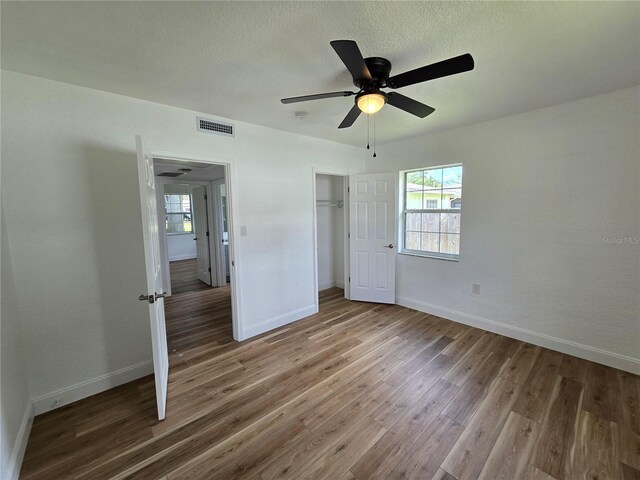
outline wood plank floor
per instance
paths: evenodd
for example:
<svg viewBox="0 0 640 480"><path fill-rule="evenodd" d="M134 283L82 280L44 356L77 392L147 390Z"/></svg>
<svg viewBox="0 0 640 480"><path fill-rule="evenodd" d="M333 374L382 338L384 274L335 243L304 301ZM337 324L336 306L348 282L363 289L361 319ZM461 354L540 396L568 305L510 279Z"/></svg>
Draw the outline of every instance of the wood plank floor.
<svg viewBox="0 0 640 480"><path fill-rule="evenodd" d="M320 478L337 480L356 479L556 479L640 479L640 377L397 306L347 302L338 288L321 292L321 313L240 344L232 340L228 287L188 292L167 299L166 306L171 363L167 420L156 422L153 379L149 376L35 418L21 474L22 479L231 479Z"/></svg>
<svg viewBox="0 0 640 480"><path fill-rule="evenodd" d="M191 291L205 290L211 288L211 287L198 279L197 274L197 259L187 259L185 260L174 261L170 262L170 272L172 292L173 295Z"/></svg>

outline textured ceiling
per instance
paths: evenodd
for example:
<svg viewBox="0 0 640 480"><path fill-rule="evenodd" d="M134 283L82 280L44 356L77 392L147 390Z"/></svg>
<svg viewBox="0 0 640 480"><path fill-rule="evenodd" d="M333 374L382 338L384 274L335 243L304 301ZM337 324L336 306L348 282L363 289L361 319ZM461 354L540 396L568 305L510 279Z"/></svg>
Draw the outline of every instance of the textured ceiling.
<svg viewBox="0 0 640 480"><path fill-rule="evenodd" d="M401 89L402 93L434 107L436 112L423 120L388 106L377 115L378 144L549 106L640 84L640 2L625 2L203 2L1 2L2 68L121 94L344 143L362 145L366 135L366 117L361 116L352 128L338 131L337 126L352 106L353 96L282 106L279 98L352 88L350 76L328 43L335 39L356 39L364 56L386 56L393 64L392 75L467 52L475 56L476 70ZM294 118L296 109L309 112L304 121Z"/></svg>

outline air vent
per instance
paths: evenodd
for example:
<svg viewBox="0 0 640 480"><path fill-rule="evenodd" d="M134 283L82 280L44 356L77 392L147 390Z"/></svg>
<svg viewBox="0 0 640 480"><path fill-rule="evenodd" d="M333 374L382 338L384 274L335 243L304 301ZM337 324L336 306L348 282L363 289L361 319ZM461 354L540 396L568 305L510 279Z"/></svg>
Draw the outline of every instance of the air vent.
<svg viewBox="0 0 640 480"><path fill-rule="evenodd" d="M180 176L185 175L185 172L163 172L158 174L155 176L166 177L176 177Z"/></svg>
<svg viewBox="0 0 640 480"><path fill-rule="evenodd" d="M204 132L227 136L235 137L234 129L234 125L221 122L217 121L208 120L197 116L197 130Z"/></svg>

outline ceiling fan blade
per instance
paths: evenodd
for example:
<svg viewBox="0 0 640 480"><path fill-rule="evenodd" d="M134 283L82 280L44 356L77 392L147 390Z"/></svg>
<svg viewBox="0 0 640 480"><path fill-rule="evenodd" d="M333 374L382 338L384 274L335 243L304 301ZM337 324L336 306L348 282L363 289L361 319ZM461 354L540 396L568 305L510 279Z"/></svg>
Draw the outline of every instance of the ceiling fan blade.
<svg viewBox="0 0 640 480"><path fill-rule="evenodd" d="M387 103L395 107L417 116L423 118L434 112L435 109L427 105L395 92L387 93Z"/></svg>
<svg viewBox="0 0 640 480"><path fill-rule="evenodd" d="M333 92L318 94L286 98L280 100L283 104L287 104L307 101L314 100L330 98L351 96L355 94L354 92L346 91L342 91L338 92Z"/></svg>
<svg viewBox="0 0 640 480"><path fill-rule="evenodd" d="M335 40L330 42L331 45L343 62L351 74L354 80L371 80L372 78L368 68L360 51L355 41L351 40Z"/></svg>
<svg viewBox="0 0 640 480"><path fill-rule="evenodd" d="M359 116L361 112L357 105L354 105L350 111L348 113L341 123L338 128L340 129L345 128L352 126L355 121Z"/></svg>
<svg viewBox="0 0 640 480"><path fill-rule="evenodd" d="M387 86L394 89L439 78L473 70L474 66L474 58L468 53L429 65L418 68L389 78Z"/></svg>

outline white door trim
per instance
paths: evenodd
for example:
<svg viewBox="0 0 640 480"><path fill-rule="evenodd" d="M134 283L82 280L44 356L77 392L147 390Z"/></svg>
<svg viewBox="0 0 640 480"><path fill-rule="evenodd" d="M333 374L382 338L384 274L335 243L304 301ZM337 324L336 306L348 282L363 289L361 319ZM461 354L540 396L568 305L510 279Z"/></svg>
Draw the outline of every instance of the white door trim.
<svg viewBox="0 0 640 480"><path fill-rule="evenodd" d="M150 154L154 159L165 159L175 161L205 163L224 166L227 194L227 215L229 238L230 283L232 311L233 339L237 341L245 340L241 307L240 270L241 266L239 250L235 240L239 238L238 223L235 207L237 201L236 192L235 168L233 162L235 158L224 155L216 155L212 158L194 157L186 157L180 154L164 151L152 150Z"/></svg>
<svg viewBox="0 0 640 480"><path fill-rule="evenodd" d="M348 237L349 229L348 187L349 181L349 174L330 172L323 170L317 170L312 166L312 194L313 228L312 232L314 264L313 267L314 282L313 283L316 314L319 310L318 277L317 232L317 213L316 204L317 200L316 183L316 175L326 175L343 177L344 219L344 241L343 245L344 253L344 295L346 299L350 299L350 287L349 280L350 276L349 247L349 241Z"/></svg>
<svg viewBox="0 0 640 480"><path fill-rule="evenodd" d="M211 182L212 214L211 213L212 225L212 234L210 238L213 238L213 242L211 245L211 250L212 254L216 260L216 268L217 286L226 286L227 269L223 241L223 225L222 206L220 190L221 185L225 185L224 179L219 179Z"/></svg>

